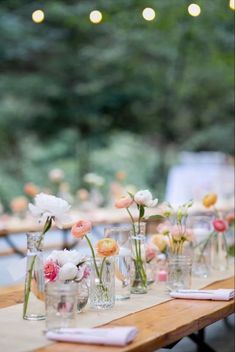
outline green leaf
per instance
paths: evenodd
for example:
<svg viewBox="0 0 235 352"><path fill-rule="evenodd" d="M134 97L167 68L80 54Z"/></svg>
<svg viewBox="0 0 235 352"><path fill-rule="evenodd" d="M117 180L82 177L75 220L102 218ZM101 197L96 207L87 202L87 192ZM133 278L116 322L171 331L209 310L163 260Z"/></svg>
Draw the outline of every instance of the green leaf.
<svg viewBox="0 0 235 352"><path fill-rule="evenodd" d="M140 218L143 218L145 211L145 209L143 205L140 205L139 208L140 213L139 214Z"/></svg>
<svg viewBox="0 0 235 352"><path fill-rule="evenodd" d="M166 218L164 216L160 215L152 215L147 218L149 220L154 220L152 221L159 220L163 220Z"/></svg>

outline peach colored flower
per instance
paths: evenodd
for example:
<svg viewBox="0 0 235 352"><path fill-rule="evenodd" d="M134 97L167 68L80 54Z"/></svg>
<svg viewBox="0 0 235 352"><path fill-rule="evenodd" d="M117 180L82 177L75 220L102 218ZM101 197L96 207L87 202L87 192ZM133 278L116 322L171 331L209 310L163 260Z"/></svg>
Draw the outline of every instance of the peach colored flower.
<svg viewBox="0 0 235 352"><path fill-rule="evenodd" d="M96 245L96 248L97 254L103 257L114 256L112 255L117 255L119 251L119 248L117 243L114 239L110 238L106 238L99 240Z"/></svg>
<svg viewBox="0 0 235 352"><path fill-rule="evenodd" d="M118 181L122 181L126 179L127 176L125 171L124 170L120 170L116 172L116 178Z"/></svg>
<svg viewBox="0 0 235 352"><path fill-rule="evenodd" d="M147 244L149 245L146 245L145 254L147 263L151 262L151 260L153 260L156 256L156 248L155 250L151 244Z"/></svg>
<svg viewBox="0 0 235 352"><path fill-rule="evenodd" d="M133 203L133 199L131 197L127 196L125 197L123 197L119 199L119 200L115 202L115 207L118 208L127 208Z"/></svg>
<svg viewBox="0 0 235 352"><path fill-rule="evenodd" d="M235 213L231 212L227 214L226 217L226 221L227 221L229 225L233 224L235 220Z"/></svg>
<svg viewBox="0 0 235 352"><path fill-rule="evenodd" d="M27 182L24 186L24 190L25 194L26 194L31 197L35 197L39 192L39 188L34 184L30 182L28 184Z"/></svg>
<svg viewBox="0 0 235 352"><path fill-rule="evenodd" d="M55 281L58 276L58 275L60 268L56 263L51 260L45 262L44 267L44 274L45 278L49 281Z"/></svg>
<svg viewBox="0 0 235 352"><path fill-rule="evenodd" d="M11 201L10 205L11 209L14 213L19 213L25 211L27 209L28 203L27 199L23 196L20 196L15 198Z"/></svg>
<svg viewBox="0 0 235 352"><path fill-rule="evenodd" d="M159 250L161 252L165 251L167 245L167 241L165 235L159 234L154 234L156 235L152 235L151 240L151 241Z"/></svg>
<svg viewBox="0 0 235 352"><path fill-rule="evenodd" d="M210 193L205 196L204 197L202 203L203 201L203 205L207 208L211 208L210 207L216 204L217 200L217 194L215 193Z"/></svg>
<svg viewBox="0 0 235 352"><path fill-rule="evenodd" d="M71 232L73 236L77 238L81 238L91 231L92 225L90 221L88 220L81 220L77 222L72 226Z"/></svg>

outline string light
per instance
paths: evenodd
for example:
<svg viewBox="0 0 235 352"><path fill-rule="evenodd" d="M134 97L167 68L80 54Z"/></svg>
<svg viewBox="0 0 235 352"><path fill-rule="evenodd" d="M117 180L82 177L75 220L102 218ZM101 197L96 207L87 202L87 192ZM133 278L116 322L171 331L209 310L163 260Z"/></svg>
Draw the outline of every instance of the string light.
<svg viewBox="0 0 235 352"><path fill-rule="evenodd" d="M229 5L230 9L235 10L235 0L230 0L230 1Z"/></svg>
<svg viewBox="0 0 235 352"><path fill-rule="evenodd" d="M101 22L102 21L102 17L103 17L101 12L97 10L93 10L90 14L89 17L91 22L95 24L97 24Z"/></svg>
<svg viewBox="0 0 235 352"><path fill-rule="evenodd" d="M199 5L197 4L192 3L192 5L191 3L188 7L188 12L191 16L196 17L200 15L201 11L201 9Z"/></svg>
<svg viewBox="0 0 235 352"><path fill-rule="evenodd" d="M156 15L155 11L151 8L145 8L142 13L143 18L148 21L150 21L155 20L153 19L157 16Z"/></svg>
<svg viewBox="0 0 235 352"><path fill-rule="evenodd" d="M44 21L45 17L45 15L43 11L41 10L35 10L32 14L32 18L33 22L38 23L40 23Z"/></svg>

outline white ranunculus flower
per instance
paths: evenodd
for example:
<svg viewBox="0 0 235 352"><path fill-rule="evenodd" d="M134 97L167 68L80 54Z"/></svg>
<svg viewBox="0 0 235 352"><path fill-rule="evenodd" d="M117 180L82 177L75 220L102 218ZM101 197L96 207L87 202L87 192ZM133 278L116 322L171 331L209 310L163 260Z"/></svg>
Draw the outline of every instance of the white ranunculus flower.
<svg viewBox="0 0 235 352"><path fill-rule="evenodd" d="M70 263L65 263L61 268L59 272L59 279L62 281L71 280L75 279L78 273L78 269L74 264Z"/></svg>
<svg viewBox="0 0 235 352"><path fill-rule="evenodd" d="M158 201L158 199L153 199L153 197L150 191L148 190L141 190L137 192L134 197L134 201L138 204L141 205L148 207L153 207L157 205Z"/></svg>
<svg viewBox="0 0 235 352"><path fill-rule="evenodd" d="M44 222L46 221L48 217L52 218L57 226L57 227L62 228L62 224L67 223L71 221L70 217L67 214L70 208L70 206L67 201L52 195L48 195L43 193L39 193L35 198L35 203L34 205L30 203L29 205L29 209L33 217L38 217L40 222Z"/></svg>
<svg viewBox="0 0 235 352"><path fill-rule="evenodd" d="M52 260L62 267L64 264L69 263L76 265L85 261L85 256L80 254L77 250L69 250L65 249L63 250L53 250L49 256L48 255L47 260Z"/></svg>

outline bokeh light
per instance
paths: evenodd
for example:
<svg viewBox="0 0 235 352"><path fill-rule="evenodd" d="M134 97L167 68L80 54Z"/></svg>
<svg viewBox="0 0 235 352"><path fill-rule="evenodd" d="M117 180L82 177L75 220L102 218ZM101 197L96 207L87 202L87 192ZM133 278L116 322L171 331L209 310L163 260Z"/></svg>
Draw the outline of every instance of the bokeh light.
<svg viewBox="0 0 235 352"><path fill-rule="evenodd" d="M191 16L196 17L200 15L201 11L201 9L199 5L194 3L193 3L189 5L188 8L188 12Z"/></svg>
<svg viewBox="0 0 235 352"><path fill-rule="evenodd" d="M229 5L230 9L235 10L235 0L230 0Z"/></svg>
<svg viewBox="0 0 235 352"><path fill-rule="evenodd" d="M43 11L41 10L35 10L32 14L32 18L33 22L38 23L40 23L44 21L45 17L45 15Z"/></svg>
<svg viewBox="0 0 235 352"><path fill-rule="evenodd" d="M102 14L101 12L97 10L93 10L90 14L89 17L91 22L95 24L97 24L101 22L102 20Z"/></svg>
<svg viewBox="0 0 235 352"><path fill-rule="evenodd" d="M153 19L157 16L156 15L155 11L151 8L145 8L142 13L143 18L148 21L150 21L155 20Z"/></svg>

